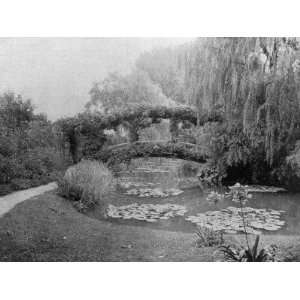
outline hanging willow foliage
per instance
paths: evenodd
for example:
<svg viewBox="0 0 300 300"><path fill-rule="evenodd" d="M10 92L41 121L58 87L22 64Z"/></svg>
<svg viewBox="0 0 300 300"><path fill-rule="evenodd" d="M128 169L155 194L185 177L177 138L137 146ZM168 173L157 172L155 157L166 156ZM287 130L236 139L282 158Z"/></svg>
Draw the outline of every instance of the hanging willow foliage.
<svg viewBox="0 0 300 300"><path fill-rule="evenodd" d="M282 157L286 156L299 136L299 111L299 76L300 62L296 39L280 38L205 38L197 41L186 54L185 79L186 98L188 103L197 107L199 111L208 110L222 109L227 123L228 133L233 127L240 128L249 137L253 149L263 147L265 151L265 159L270 166L280 162Z"/></svg>

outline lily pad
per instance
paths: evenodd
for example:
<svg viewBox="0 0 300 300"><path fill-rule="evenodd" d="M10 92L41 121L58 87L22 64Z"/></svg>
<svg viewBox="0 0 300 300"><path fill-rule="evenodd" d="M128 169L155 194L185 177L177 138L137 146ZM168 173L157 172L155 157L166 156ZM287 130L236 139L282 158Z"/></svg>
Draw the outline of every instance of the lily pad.
<svg viewBox="0 0 300 300"><path fill-rule="evenodd" d="M215 228L215 230L222 230L225 232L245 232L244 225L241 208L233 207L228 207L219 211L208 211L204 213L199 213L194 216L190 216L186 217L186 220L195 224L211 228ZM258 234L261 232L256 229L271 231L275 231L280 229L286 222L280 219L282 212L269 209L257 209L250 207L244 207L243 212L245 219L247 225L246 228L247 233L252 234Z"/></svg>
<svg viewBox="0 0 300 300"><path fill-rule="evenodd" d="M129 219L133 219L141 221L145 221L154 223L161 219L162 220L166 220L172 217L183 216L187 211L185 207L181 205L173 204L141 204L133 203L133 204L122 206L117 207L113 205L109 205L107 212L107 215L112 218L122 218L126 220Z"/></svg>
<svg viewBox="0 0 300 300"><path fill-rule="evenodd" d="M182 190L174 188L167 189L155 188L132 188L134 189L127 190L125 193L125 194L130 195L135 195L139 197L163 197L176 196L182 194L183 192Z"/></svg>

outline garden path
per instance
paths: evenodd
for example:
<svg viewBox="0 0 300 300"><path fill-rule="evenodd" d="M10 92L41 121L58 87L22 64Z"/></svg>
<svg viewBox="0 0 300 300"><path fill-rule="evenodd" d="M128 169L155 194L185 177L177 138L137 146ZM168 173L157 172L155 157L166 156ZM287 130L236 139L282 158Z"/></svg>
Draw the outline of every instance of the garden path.
<svg viewBox="0 0 300 300"><path fill-rule="evenodd" d="M56 182L51 182L51 183L32 188L25 190L17 191L2 197L0 197L0 217L1 217L19 203L29 199L33 197L55 189L57 188L57 186Z"/></svg>

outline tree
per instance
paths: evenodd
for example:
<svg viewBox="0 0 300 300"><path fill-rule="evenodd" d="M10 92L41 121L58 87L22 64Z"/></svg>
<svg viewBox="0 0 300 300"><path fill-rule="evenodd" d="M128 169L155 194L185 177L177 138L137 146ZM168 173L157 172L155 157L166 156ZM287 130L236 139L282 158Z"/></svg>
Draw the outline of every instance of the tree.
<svg viewBox="0 0 300 300"><path fill-rule="evenodd" d="M164 95L159 87L153 83L145 72L138 70L136 70L125 76L115 73L111 74L101 82L95 83L90 91L90 101L87 102L86 109L89 112L100 112L105 114L109 114L119 112L128 108L135 108L139 106L164 105L169 106L175 105L175 103Z"/></svg>
<svg viewBox="0 0 300 300"><path fill-rule="evenodd" d="M24 101L20 95L16 95L10 92L11 93L6 93L0 96L0 116L1 134L7 135L14 134L17 130L22 131L27 128L29 123L33 120L34 116L33 112L34 108L30 100Z"/></svg>
<svg viewBox="0 0 300 300"><path fill-rule="evenodd" d="M184 57L188 46L185 45L174 48L167 48L155 49L150 52L146 52L139 57L136 63L136 67L141 70L147 73L153 83L157 84L161 89L164 94L167 97L180 104L185 104L184 85Z"/></svg>
<svg viewBox="0 0 300 300"><path fill-rule="evenodd" d="M46 115L34 114L34 108L30 100L23 100L22 96L17 96L13 93L6 93L0 96L0 192L1 195L16 189L23 189L44 183L54 179L51 177L52 172L60 170L64 167L64 163L61 158L59 150L57 146L57 137L51 122L47 120Z"/></svg>
<svg viewBox="0 0 300 300"><path fill-rule="evenodd" d="M94 84L90 92L91 99L86 105L87 112L107 114L117 113L123 111L143 109L145 107L160 105L167 106L176 106L175 102L165 96L162 92L158 85L154 84L146 73L140 70L136 70L128 75L124 76L117 74L110 74L104 81ZM129 121L131 122L123 122L122 125L128 132L129 142L137 141L139 137L138 131L143 125L145 118L139 116L136 118Z"/></svg>
<svg viewBox="0 0 300 300"><path fill-rule="evenodd" d="M207 38L198 40L189 51L187 60L185 76L186 76L185 85L189 95L188 99L189 103L196 105L201 112L203 109L214 110L219 106L224 112L224 116L227 124L222 135L228 137L223 150L225 164L229 166L233 165L240 166L247 164L252 165L251 172L257 167L253 162L261 159L258 164L268 170L269 175L285 162L286 157L295 144L296 140L300 137L297 128L299 124L299 80L296 75L298 52L297 40L285 38Z"/></svg>

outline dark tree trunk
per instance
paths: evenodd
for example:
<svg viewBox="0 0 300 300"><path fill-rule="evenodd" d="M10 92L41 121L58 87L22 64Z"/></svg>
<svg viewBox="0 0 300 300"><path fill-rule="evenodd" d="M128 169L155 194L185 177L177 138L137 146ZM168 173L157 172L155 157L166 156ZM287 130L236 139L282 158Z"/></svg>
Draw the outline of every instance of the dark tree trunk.
<svg viewBox="0 0 300 300"><path fill-rule="evenodd" d="M79 152L80 146L80 138L79 134L75 128L74 129L73 128L69 134L70 153L72 158L73 163L75 164L79 162L80 158L80 150Z"/></svg>
<svg viewBox="0 0 300 300"><path fill-rule="evenodd" d="M171 134L171 141L175 143L178 138L179 133L178 128L178 121L174 120L175 119L170 119L170 125L169 129Z"/></svg>
<svg viewBox="0 0 300 300"><path fill-rule="evenodd" d="M133 126L129 128L129 133L128 138L129 136L129 142L132 143L138 141L139 137L138 133L135 127Z"/></svg>

